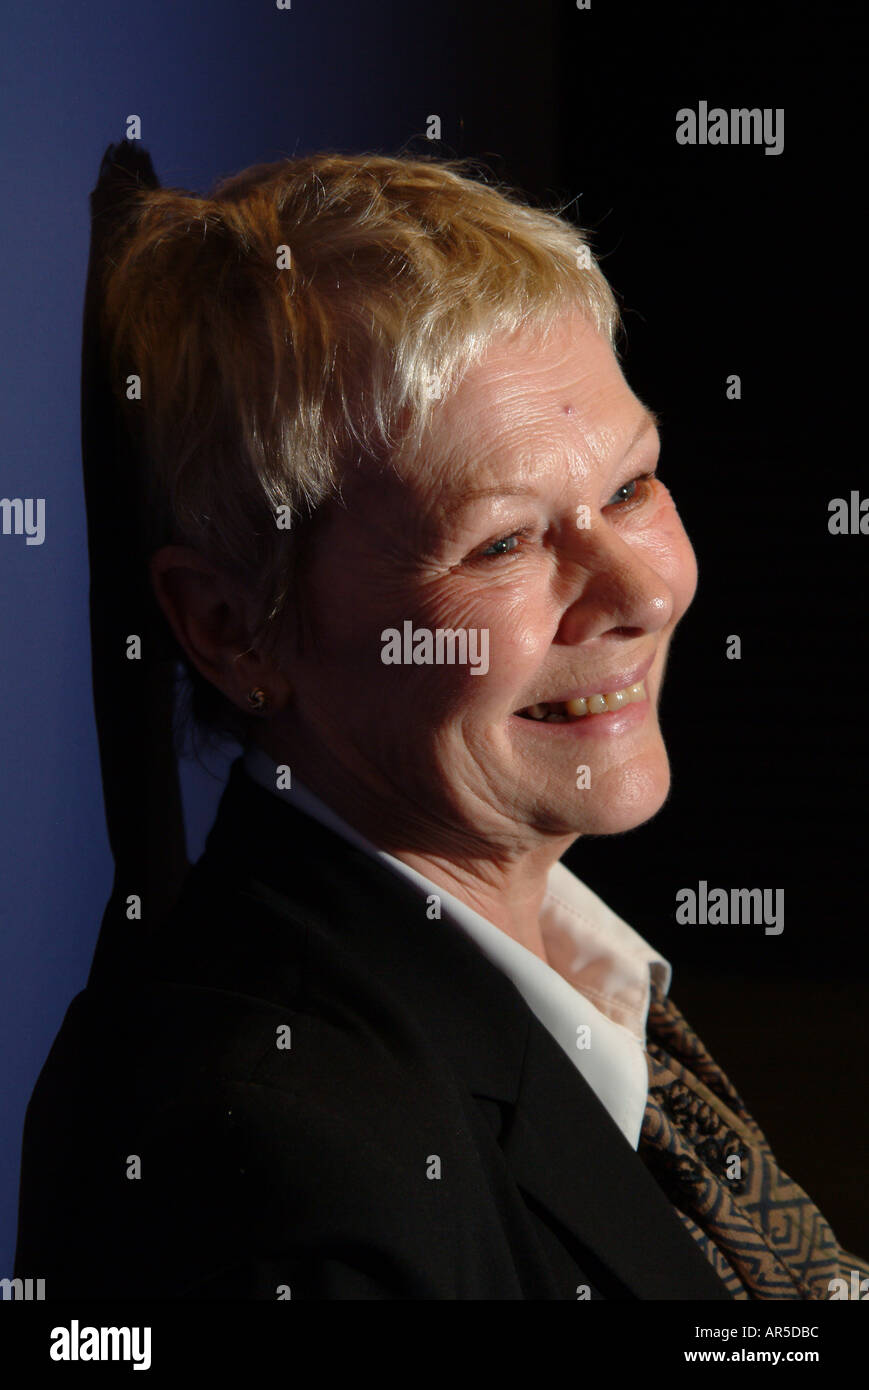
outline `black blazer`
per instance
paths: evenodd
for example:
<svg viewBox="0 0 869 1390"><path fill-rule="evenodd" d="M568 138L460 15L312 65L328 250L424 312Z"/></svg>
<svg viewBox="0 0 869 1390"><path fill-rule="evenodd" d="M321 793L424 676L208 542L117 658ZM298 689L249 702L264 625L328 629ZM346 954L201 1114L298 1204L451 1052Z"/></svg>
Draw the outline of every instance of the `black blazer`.
<svg viewBox="0 0 869 1390"><path fill-rule="evenodd" d="M256 1298L577 1299L586 1285L592 1298L725 1299L730 1297L642 1162L578 1072L508 980L455 925L428 919L421 896L386 868L252 781L237 762L233 768L206 849L131 983L87 987L73 1002L36 1085L25 1120L16 1276L46 1278L46 1296Z"/></svg>

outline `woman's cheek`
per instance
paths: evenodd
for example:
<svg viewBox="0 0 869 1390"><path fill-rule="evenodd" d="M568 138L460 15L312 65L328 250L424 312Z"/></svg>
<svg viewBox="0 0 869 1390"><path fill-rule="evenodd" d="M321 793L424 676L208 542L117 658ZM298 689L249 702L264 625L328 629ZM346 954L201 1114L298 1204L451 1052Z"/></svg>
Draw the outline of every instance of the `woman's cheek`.
<svg viewBox="0 0 869 1390"><path fill-rule="evenodd" d="M524 672L535 669L544 660L558 626L558 614L539 580L529 576L524 582L517 582L506 588L502 586L487 605L494 659L499 665L509 665L514 677L521 679Z"/></svg>
<svg viewBox="0 0 869 1390"><path fill-rule="evenodd" d="M533 615L534 597L527 583L515 580L508 583L500 582L495 575L488 581L470 578L458 583L445 584L437 593L429 591L420 607L420 612L430 627L485 628L492 634L498 633L502 641L511 642L514 634L518 637Z"/></svg>

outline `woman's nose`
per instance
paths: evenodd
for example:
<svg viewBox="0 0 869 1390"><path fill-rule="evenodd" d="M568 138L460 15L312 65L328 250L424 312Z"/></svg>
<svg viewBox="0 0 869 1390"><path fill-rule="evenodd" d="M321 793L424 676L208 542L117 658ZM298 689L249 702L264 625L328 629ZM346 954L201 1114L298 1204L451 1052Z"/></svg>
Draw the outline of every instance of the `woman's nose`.
<svg viewBox="0 0 869 1390"><path fill-rule="evenodd" d="M649 561L640 548L629 544L606 526L585 531L574 553L566 562L567 584L575 586L574 593L561 619L557 639L572 644L586 641L616 629L626 636L658 632L667 626L675 613L675 596L667 580Z"/></svg>

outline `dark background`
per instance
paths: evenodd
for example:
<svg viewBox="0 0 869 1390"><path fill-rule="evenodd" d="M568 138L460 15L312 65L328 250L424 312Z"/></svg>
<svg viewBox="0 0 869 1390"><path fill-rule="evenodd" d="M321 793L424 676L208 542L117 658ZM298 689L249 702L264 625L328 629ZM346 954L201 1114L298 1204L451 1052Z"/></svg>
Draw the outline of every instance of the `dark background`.
<svg viewBox="0 0 869 1390"><path fill-rule="evenodd" d="M0 101L4 154L1 496L46 497L46 544L0 535L0 650L2 657L0 896L0 1045L4 1057L0 1149L0 1276L11 1275L23 1109L67 1005L85 981L111 879L90 688L87 551L78 434L80 324L89 234L87 200L107 144L124 136L126 115L137 112L160 182L205 191L216 178L258 161L327 148L474 156L536 203L565 208L585 227L622 304L627 330L623 359L630 384L663 418L662 470L697 551L701 586L674 644L661 714L674 768L671 800L653 822L625 836L579 843L566 861L674 963L673 996L741 1091L781 1162L822 1208L845 1246L869 1255L866 1104L865 782L865 537L828 534L829 499L868 489L863 441L862 325L864 129L858 5L624 5L595 0L587 12L564 0L427 6L324 0L285 12L240 0L125 8L51 1L7 16ZM698 105L785 107L785 151L774 158L758 147L677 146L675 111ZM702 879L712 886L785 889L785 932L768 937L761 926L677 926L674 895ZM183 764L190 854L198 855L233 750ZM422 138L430 114L442 117L442 143ZM742 400L726 400L725 379L741 376ZM741 661L725 658L728 635L742 637Z"/></svg>

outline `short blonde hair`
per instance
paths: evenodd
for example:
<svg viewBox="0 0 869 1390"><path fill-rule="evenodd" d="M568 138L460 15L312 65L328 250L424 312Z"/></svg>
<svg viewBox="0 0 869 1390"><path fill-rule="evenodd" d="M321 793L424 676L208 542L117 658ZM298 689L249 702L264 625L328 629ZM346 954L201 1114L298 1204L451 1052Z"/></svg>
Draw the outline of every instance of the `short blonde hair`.
<svg viewBox="0 0 869 1390"><path fill-rule="evenodd" d="M139 454L148 549L174 543L190 545L243 583L261 606L260 642L277 631L294 583L288 557L293 534L324 499L339 492L343 473L367 458L387 460L395 449L420 440L437 399L453 390L496 335L532 324L545 328L560 312L575 305L613 344L619 320L615 299L581 231L555 213L530 208L463 161L325 153L257 165L220 182L206 198L175 188L141 189L134 194L106 262L102 325L119 403ZM127 400L126 381L131 373L141 378L141 400Z"/></svg>

